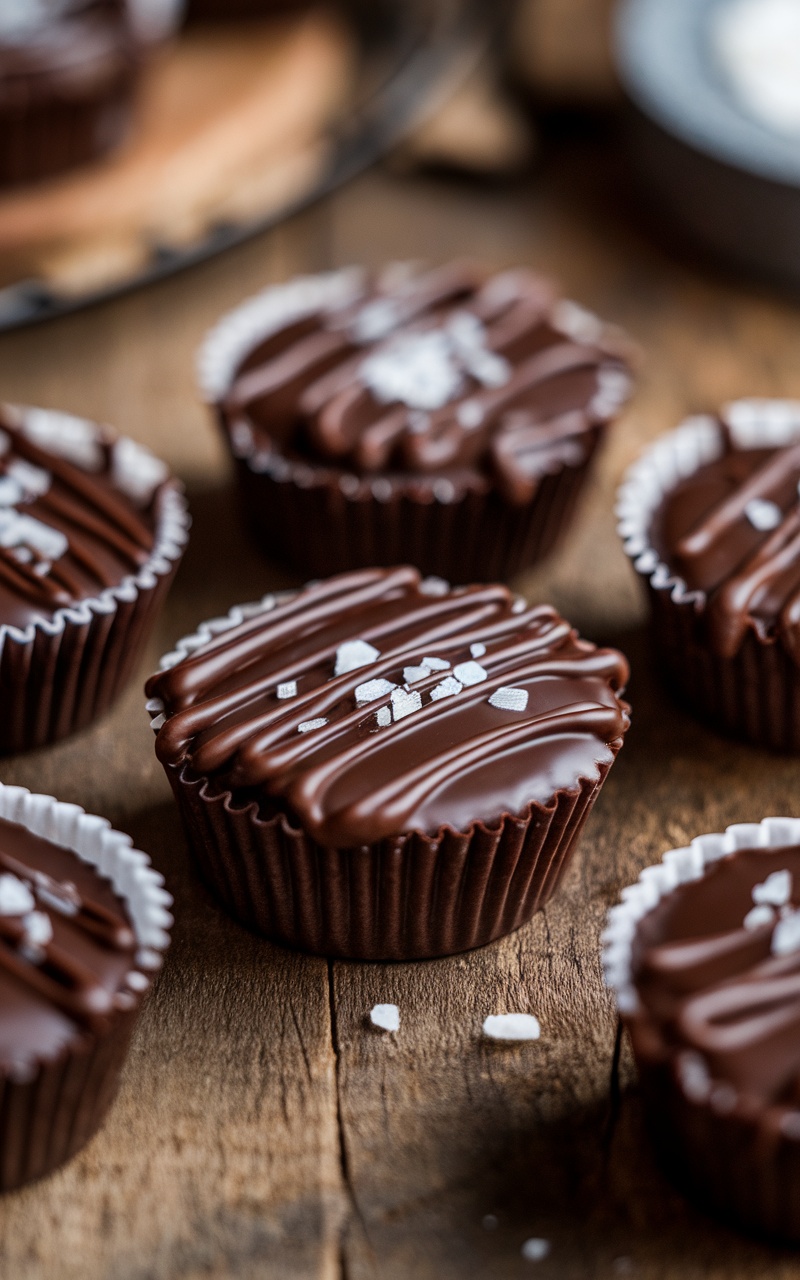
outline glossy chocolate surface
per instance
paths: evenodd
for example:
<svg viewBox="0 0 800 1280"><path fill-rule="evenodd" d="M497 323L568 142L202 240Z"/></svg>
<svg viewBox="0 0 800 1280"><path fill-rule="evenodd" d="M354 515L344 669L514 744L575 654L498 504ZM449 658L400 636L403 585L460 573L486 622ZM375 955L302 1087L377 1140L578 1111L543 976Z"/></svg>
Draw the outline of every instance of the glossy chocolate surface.
<svg viewBox="0 0 800 1280"><path fill-rule="evenodd" d="M639 923L633 954L634 982L644 1007L641 1017L649 1027L646 1042L651 1052L672 1056L689 1095L730 1110L757 1111L765 1107L800 1108L800 847L741 850L709 866L701 879L680 885Z"/></svg>
<svg viewBox="0 0 800 1280"><path fill-rule="evenodd" d="M726 447L722 455L680 481L668 495L654 521L651 536L654 547L669 569L706 597L710 643L722 657L734 656L751 627L765 640L777 638L799 663L800 653L800 443L776 449L736 449L720 421L719 430Z"/></svg>
<svg viewBox="0 0 800 1280"><path fill-rule="evenodd" d="M22 629L35 620L51 618L58 609L98 595L140 569L153 551L158 492L166 481L166 467L130 441L117 440L84 421L36 410L17 411L0 405L0 622Z"/></svg>
<svg viewBox="0 0 800 1280"><path fill-rule="evenodd" d="M448 493L496 487L509 502L522 505L531 501L542 475L585 461L587 433L612 419L629 395L631 380L624 347L595 317L558 298L551 283L523 269L490 276L470 264L459 263L415 274L398 264L375 277L362 275L329 304L276 317L263 339L256 334L220 402L235 453L259 470L279 472L287 461L331 469L331 476L380 477L396 488L414 480L419 489L447 481Z"/></svg>
<svg viewBox="0 0 800 1280"><path fill-rule="evenodd" d="M24 827L0 819L0 1070L24 1074L29 1064L53 1057L91 1032L101 1032L118 1012L135 1004L134 993L125 985L132 968L137 942L124 905L105 878L70 851L32 834Z"/></svg>
<svg viewBox="0 0 800 1280"><path fill-rule="evenodd" d="M321 843L340 848L364 845L411 829L434 834L445 824L464 831L475 821L494 823L505 813L521 813L531 801L547 803L556 791L596 777L599 765L608 765L628 725L627 709L618 696L629 674L622 654L584 642L550 606L529 607L502 586L474 586L452 591L406 567L348 573L308 587L221 634L148 682L147 695L163 700L166 718L156 737L161 762L210 778L215 788L232 790L236 804L256 800L263 814L285 813Z"/></svg>

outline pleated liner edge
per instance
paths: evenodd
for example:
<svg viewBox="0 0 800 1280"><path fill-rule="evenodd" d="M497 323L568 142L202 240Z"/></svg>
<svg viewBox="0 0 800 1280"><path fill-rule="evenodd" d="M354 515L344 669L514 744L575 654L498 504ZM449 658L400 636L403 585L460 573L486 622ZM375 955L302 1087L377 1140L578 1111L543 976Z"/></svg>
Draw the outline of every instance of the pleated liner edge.
<svg viewBox="0 0 800 1280"><path fill-rule="evenodd" d="M434 837L414 831L361 848L340 850L319 846L282 816L261 820L255 803L236 809L230 792L212 793L207 779L188 776L186 768L168 767L167 771L200 874L214 896L239 922L274 941L314 954L359 960L408 960L440 957L482 946L517 929L550 899L564 874L570 856L613 762L599 766L596 780L579 779L574 789L558 791L547 805L532 803L522 815L504 815L495 829L476 822L466 834L445 827ZM621 744L619 740L609 745L615 758Z"/></svg>

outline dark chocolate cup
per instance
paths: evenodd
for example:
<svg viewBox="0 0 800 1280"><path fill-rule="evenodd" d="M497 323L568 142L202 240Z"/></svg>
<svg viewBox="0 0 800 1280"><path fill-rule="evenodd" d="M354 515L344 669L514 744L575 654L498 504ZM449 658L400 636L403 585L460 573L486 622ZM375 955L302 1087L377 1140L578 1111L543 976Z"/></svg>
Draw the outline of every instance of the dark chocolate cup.
<svg viewBox="0 0 800 1280"><path fill-rule="evenodd" d="M779 1110L768 1113L743 1096L732 1102L729 1084L705 1078L700 1088L689 1089L682 1083L679 1056L652 1025L635 989L634 960L638 925L676 885L702 877L705 867L737 849L780 847L800 840L800 819L771 817L758 824L740 823L723 832L697 837L687 847L666 853L661 863L645 868L637 883L624 890L621 903L610 911L603 939L603 964L607 986L615 992L621 1023L628 1033L639 1078L645 1121L660 1161L669 1175L691 1200L736 1228L783 1241L800 1243L800 1126L789 1132L782 1127ZM683 1055L694 1056L687 1046Z"/></svg>
<svg viewBox="0 0 800 1280"><path fill-rule="evenodd" d="M184 768L167 770L198 871L216 899L238 922L278 943L315 954L356 960L414 960L450 955L487 944L517 929L548 901L559 885L582 829L610 769L610 764L599 767L596 780L578 780L573 789L556 792L547 805L533 803L521 815L504 815L495 826L475 822L466 833L443 827L434 837L415 831L359 848L335 849L319 845L284 816L262 819L254 802L239 808L230 792L215 792L207 779L194 777ZM621 741L610 745L615 756Z"/></svg>
<svg viewBox="0 0 800 1280"><path fill-rule="evenodd" d="M139 981L125 992L125 1007L115 1010L104 1029L87 1033L51 1058L22 1057L13 1070L0 1068L0 1193L11 1190L47 1174L73 1156L96 1133L116 1095L132 1035L153 974L160 968L169 940L171 896L163 889L163 877L153 869L145 855L131 847L130 837L112 830L107 820L83 813L82 808L0 783L0 816L70 849L112 881L116 892L126 899L139 947L134 961Z"/></svg>
<svg viewBox="0 0 800 1280"><path fill-rule="evenodd" d="M413 563L423 574L438 576L455 583L509 578L547 556L567 530L605 429L599 424L583 435L583 460L542 476L532 500L520 506L506 501L495 488L458 490L450 481L395 477L371 482L347 473L280 458L280 466L269 471L259 469L259 457L234 457L243 514L250 530L267 555L288 564L305 576L321 577L363 567ZM230 436L223 417L223 435L231 448Z"/></svg>
<svg viewBox="0 0 800 1280"><path fill-rule="evenodd" d="M158 497L153 551L144 566L95 598L57 610L53 618L34 621L23 630L0 622L0 754L19 752L52 743L88 726L111 706L128 682L148 640L179 565L188 539L190 520L186 501L178 481L167 481Z"/></svg>

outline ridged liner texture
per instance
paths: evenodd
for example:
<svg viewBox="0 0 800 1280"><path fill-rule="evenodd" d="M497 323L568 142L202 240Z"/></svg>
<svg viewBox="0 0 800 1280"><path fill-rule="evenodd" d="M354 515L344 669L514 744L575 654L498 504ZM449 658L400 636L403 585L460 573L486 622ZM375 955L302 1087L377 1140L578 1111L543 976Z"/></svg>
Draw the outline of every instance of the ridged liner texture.
<svg viewBox="0 0 800 1280"><path fill-rule="evenodd" d="M152 631L188 541L190 522L187 504L177 480L165 482L158 505L153 550L148 560L135 574L127 575L118 586L105 589L99 596L57 610L52 619L37 619L24 629L0 623L0 752L6 754L50 744L82 729L106 711L126 685Z"/></svg>
<svg viewBox="0 0 800 1280"><path fill-rule="evenodd" d="M670 571L649 540L654 515L677 482L721 455L722 445L714 419L696 416L657 440L627 471L617 497L618 531L635 569L646 582L651 608L653 641L668 684L686 708L730 735L778 751L800 753L800 669L777 639L762 636L752 624L736 654L729 659L712 650L707 635L704 592L690 591L684 580ZM800 438L800 412L794 428L787 416L770 421L767 411L759 433L736 426L735 406L728 407L735 413L729 428L738 447L780 447ZM739 402L754 405L786 402Z"/></svg>
<svg viewBox="0 0 800 1280"><path fill-rule="evenodd" d="M240 358L279 324L352 296L363 274L350 268L317 277L304 277L263 291L223 317L207 336L198 356L198 379L206 402L215 408L221 431L234 460L245 522L266 553L311 576L328 576L355 568L413 563L425 574L438 575L454 583L509 578L548 555L568 528L598 447L615 414L590 424L581 439L583 457L542 476L532 500L521 506L506 501L488 480L476 487L459 486L444 477L416 475L368 478L330 466L278 455L267 460L253 448L238 448L220 400ZM573 304L568 304L591 322L600 323Z"/></svg>
<svg viewBox="0 0 800 1280"><path fill-rule="evenodd" d="M126 1007L114 1013L105 1032L87 1033L80 1043L66 1047L54 1057L21 1061L13 1072L0 1069L0 1191L8 1191L48 1173L75 1154L96 1132L117 1092L121 1072L144 996L169 944L172 899L144 853L133 848L130 837L113 830L106 819L85 813L80 807L0 783L0 818L20 824L39 836L71 850L109 880L127 906L137 939L136 980L126 992Z"/></svg>
<svg viewBox="0 0 800 1280"><path fill-rule="evenodd" d="M708 865L740 849L780 847L800 844L800 819L772 817L757 823L732 825L725 832L698 836L686 847L667 851L662 862L642 870L638 882L622 891L622 902L610 910L602 940L605 981L615 994L620 1017L629 1034L638 1071L647 1123L663 1162L686 1192L703 1206L740 1228L794 1243L800 1242L800 1127L792 1137L766 1112L731 1111L726 1083L723 1105L715 1104L713 1081L703 1097L696 1089L692 1098L683 1088L674 1058L656 1053L647 1028L647 1016L640 1003L632 974L632 950L639 922L680 884L702 878Z"/></svg>
<svg viewBox="0 0 800 1280"><path fill-rule="evenodd" d="M521 815L507 814L490 826L476 820L466 832L443 827L434 837L415 830L359 848L335 849L317 844L285 815L262 818L256 802L238 806L231 791L215 790L208 779L192 775L188 766L166 767L192 852L203 880L226 909L244 925L282 944L324 956L363 960L410 960L449 955L487 944L523 925L555 892L611 764L599 765L595 779L577 779L574 788L558 791L547 804L531 803ZM162 659L162 669L172 666L215 635L272 606L286 594L232 610L229 615L206 624ZM155 732L163 722L163 704L153 699L147 705ZM622 742L609 744L615 758Z"/></svg>

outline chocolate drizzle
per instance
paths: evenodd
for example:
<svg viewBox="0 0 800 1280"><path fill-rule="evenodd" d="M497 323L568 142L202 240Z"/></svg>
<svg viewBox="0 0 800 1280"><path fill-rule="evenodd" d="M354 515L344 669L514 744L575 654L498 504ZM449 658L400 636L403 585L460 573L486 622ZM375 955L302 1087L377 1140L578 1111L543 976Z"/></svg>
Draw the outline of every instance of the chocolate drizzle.
<svg viewBox="0 0 800 1280"><path fill-rule="evenodd" d="M138 506L118 484L117 444L89 424L81 424L85 433L65 451L54 436L52 449L43 447L37 440L41 411L14 411L0 407L0 619L20 627L40 616L50 617L58 609L95 596L141 568L152 553L154 542L153 497L162 476L155 459L141 451L154 481L143 503Z"/></svg>
<svg viewBox="0 0 800 1280"><path fill-rule="evenodd" d="M446 480L462 489L495 487L510 504L529 504L543 475L584 460L586 434L615 415L630 393L630 377L626 352L596 320L573 305L558 301L551 284L526 271L510 271L490 278L473 266L457 263L418 276L392 269L329 306L291 312L260 341L257 333L219 400L235 452L262 471L279 473L288 462L343 469L347 474L399 484L402 478Z"/></svg>
<svg viewBox="0 0 800 1280"><path fill-rule="evenodd" d="M690 1097L715 1100L729 1110L774 1107L797 1111L800 1106L800 931L797 913L800 902L800 846L742 850L710 865L701 879L679 886L641 921L634 945L634 981L644 1009L637 1017L649 1025L648 1044L674 1060ZM760 908L763 916L747 919L768 875L788 871L791 878L785 900ZM785 948L779 934L788 924L791 933Z"/></svg>
<svg viewBox="0 0 800 1280"><path fill-rule="evenodd" d="M585 643L551 607L528 607L500 585L436 591L413 568L351 573L308 587L217 636L147 683L147 694L164 702L166 720L157 734L157 752L163 763L205 776L274 812L276 806L294 818L319 842L342 848L369 843L413 828L431 833L448 824L462 830L476 819L491 823L536 801L547 802L558 787L570 788L609 761L628 724L627 708L619 697L629 673L623 655Z"/></svg>

